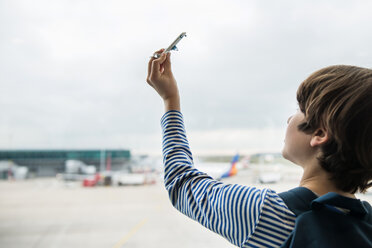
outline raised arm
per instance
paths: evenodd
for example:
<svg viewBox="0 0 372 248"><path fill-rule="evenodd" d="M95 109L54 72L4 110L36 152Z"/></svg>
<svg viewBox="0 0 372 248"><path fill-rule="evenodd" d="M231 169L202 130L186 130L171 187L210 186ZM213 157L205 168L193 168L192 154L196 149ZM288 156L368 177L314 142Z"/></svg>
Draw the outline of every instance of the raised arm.
<svg viewBox="0 0 372 248"><path fill-rule="evenodd" d="M151 58L149 62L147 81L158 93L162 97L165 107L165 113L161 120L163 135L163 160L165 168L164 179L166 188L173 206L181 212L211 230L219 234L237 246L245 247L248 242L255 245L277 246L285 240L286 235L290 232L294 222L293 216L275 193L267 189L261 190L251 187L233 184L225 184L196 169L193 164L193 158L189 146L184 125L183 116L180 110L180 99L176 82L171 70L170 53L157 59ZM161 53L163 49L156 52Z"/></svg>
<svg viewBox="0 0 372 248"><path fill-rule="evenodd" d="M164 178L165 185L169 195L169 197L174 207L184 214L200 223L207 228L219 234L235 245L241 246L255 230L266 194L266 190L262 191L252 187L248 187L234 184L225 184L196 169L193 164L193 160L187 139L182 114L178 111L171 110L165 113L161 119L161 123L163 131L163 156L165 169Z"/></svg>

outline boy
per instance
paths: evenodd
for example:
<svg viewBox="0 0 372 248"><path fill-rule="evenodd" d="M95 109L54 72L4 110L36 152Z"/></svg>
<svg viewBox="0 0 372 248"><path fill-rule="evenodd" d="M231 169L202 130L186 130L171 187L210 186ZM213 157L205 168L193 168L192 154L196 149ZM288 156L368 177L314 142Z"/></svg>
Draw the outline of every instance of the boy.
<svg viewBox="0 0 372 248"><path fill-rule="evenodd" d="M364 230L372 230L372 209L369 204L355 199L354 193L366 191L372 184L372 70L350 66L330 66L314 73L299 86L297 97L300 109L288 119L288 125L283 152L285 158L301 166L304 171L299 185L301 194L316 198L331 192L331 201L350 202L363 210L357 210L334 206L329 204L315 203L311 206L324 206L331 211L325 215L331 217L334 211L345 216L357 212L362 220L350 216L359 233L364 244L372 245L372 235ZM176 82L171 71L170 52L157 59L151 58L148 65L147 81L163 99L166 111L161 120L163 132L163 152L165 168L165 185L172 203L181 212L240 247L279 247L284 245L296 247L292 240L302 234L294 235L298 230L302 230L298 223L301 212L297 211L295 199L268 189L262 190L247 186L224 184L199 171L193 167L193 160L186 136L182 115L180 111L180 99ZM323 237L312 247L332 247L345 234L341 233L326 245ZM163 48L155 53L163 53ZM322 237L322 229L317 235ZM363 228L357 229L360 222ZM318 221L326 221L326 217ZM316 217L310 217L311 222ZM342 220L338 216L334 219ZM320 231L323 224L319 224Z"/></svg>

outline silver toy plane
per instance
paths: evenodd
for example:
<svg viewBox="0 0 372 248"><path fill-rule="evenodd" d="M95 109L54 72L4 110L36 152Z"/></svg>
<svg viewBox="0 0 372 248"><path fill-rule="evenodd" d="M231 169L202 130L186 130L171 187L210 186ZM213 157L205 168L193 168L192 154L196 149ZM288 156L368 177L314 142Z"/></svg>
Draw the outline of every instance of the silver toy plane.
<svg viewBox="0 0 372 248"><path fill-rule="evenodd" d="M162 53L167 53L171 51L171 50L175 50L178 51L178 48L176 46L180 40L184 37L186 37L186 32L182 32L171 45L167 46L169 47ZM153 57L157 59L158 58L162 55L158 53L154 53Z"/></svg>

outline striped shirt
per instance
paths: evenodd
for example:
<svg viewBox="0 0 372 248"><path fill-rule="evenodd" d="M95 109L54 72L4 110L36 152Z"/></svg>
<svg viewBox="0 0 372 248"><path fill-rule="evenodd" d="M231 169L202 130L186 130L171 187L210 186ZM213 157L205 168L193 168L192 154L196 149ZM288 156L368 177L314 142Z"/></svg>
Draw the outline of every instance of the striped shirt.
<svg viewBox="0 0 372 248"><path fill-rule="evenodd" d="M163 134L163 159L165 167L164 182L172 204L181 212L216 233L222 236L235 245L241 247L280 247L290 234L294 227L296 217L288 208L276 192L270 189L261 189L235 184L226 184L216 180L206 174L196 169L193 165L193 158L187 140L182 113L178 111L172 110L165 113L161 119L161 123Z"/></svg>

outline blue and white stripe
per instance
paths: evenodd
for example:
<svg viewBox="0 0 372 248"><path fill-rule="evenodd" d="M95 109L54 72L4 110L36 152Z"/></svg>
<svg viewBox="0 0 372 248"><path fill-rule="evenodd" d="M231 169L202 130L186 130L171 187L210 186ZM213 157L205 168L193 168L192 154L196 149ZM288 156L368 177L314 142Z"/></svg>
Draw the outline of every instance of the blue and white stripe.
<svg viewBox="0 0 372 248"><path fill-rule="evenodd" d="M164 114L161 120L161 124L163 132L163 157L165 168L165 186L168 191L171 202L179 211L200 223L209 229L219 234L235 245L241 247L279 247L287 238L293 229L295 222L295 216L273 190L267 189L262 190L257 188L234 184L225 184L196 169L193 165L193 160L187 139L182 115L180 111L171 110Z"/></svg>

